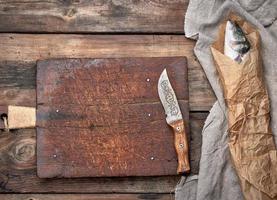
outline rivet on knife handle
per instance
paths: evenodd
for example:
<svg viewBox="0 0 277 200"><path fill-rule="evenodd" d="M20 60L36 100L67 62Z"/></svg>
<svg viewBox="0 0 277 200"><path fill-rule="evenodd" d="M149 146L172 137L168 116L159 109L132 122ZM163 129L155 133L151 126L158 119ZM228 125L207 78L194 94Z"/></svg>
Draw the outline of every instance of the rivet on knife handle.
<svg viewBox="0 0 277 200"><path fill-rule="evenodd" d="M174 91L169 80L166 69L164 69L164 70L161 74L158 83L158 93L166 114L166 120L167 124L171 126L173 128L175 136L175 142L174 140L177 155L178 159L178 166L177 173L179 174L183 173L188 172L190 171L188 151L188 143L183 119L181 111Z"/></svg>

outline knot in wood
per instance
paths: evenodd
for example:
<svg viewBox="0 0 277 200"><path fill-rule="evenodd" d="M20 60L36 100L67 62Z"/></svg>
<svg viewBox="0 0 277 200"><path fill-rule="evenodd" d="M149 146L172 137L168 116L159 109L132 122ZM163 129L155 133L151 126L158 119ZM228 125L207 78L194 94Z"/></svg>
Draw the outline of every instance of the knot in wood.
<svg viewBox="0 0 277 200"><path fill-rule="evenodd" d="M77 12L76 8L69 8L65 10L63 14L64 16L70 18L74 16Z"/></svg>
<svg viewBox="0 0 277 200"><path fill-rule="evenodd" d="M16 97L16 94L18 94L18 89L14 89L12 90L5 90L3 91L3 95L7 97L8 100L9 98L12 99Z"/></svg>
<svg viewBox="0 0 277 200"><path fill-rule="evenodd" d="M20 163L33 163L34 160L35 162L35 140L33 139L23 139L25 140L20 140L20 141L16 143L13 149L13 155L15 162Z"/></svg>

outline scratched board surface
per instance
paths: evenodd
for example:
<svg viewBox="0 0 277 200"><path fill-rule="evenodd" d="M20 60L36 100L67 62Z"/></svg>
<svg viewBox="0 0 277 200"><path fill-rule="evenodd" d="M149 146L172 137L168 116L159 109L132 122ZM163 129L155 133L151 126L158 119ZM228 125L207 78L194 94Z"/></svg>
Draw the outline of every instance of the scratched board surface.
<svg viewBox="0 0 277 200"><path fill-rule="evenodd" d="M61 177L91 177L114 176L147 176L170 175L176 174L177 164L177 159L174 147L174 136L170 127L166 124L164 111L158 96L157 85L158 79L163 69L167 68L169 77L179 102L185 122L188 123L189 114L188 103L187 67L186 57L161 57L159 58L132 58L110 59L59 59L39 61L37 65L37 168L38 176L42 178Z"/></svg>

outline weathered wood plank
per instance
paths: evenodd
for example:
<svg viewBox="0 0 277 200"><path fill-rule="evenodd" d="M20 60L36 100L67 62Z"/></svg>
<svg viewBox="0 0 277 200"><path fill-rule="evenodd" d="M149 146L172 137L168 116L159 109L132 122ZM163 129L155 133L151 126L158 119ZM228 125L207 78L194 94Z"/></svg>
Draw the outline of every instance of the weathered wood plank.
<svg viewBox="0 0 277 200"><path fill-rule="evenodd" d="M183 33L184 15L188 4L188 0L131 0L124 1L120 0L96 0L92 1L88 0L49 0L45 1L39 0L26 0L22 1L0 1L0 32L71 32L69 33L78 32L86 33L105 32L144 32Z"/></svg>
<svg viewBox="0 0 277 200"><path fill-rule="evenodd" d="M193 50L194 42L185 38L183 35L91 35L82 35L36 34L32 35L28 34L0 34L0 69L3 73L0 74L0 90L1 104L8 104L15 103L15 99L22 98L27 98L35 100L35 75L35 71L36 61L40 59L59 58L106 58L111 57L115 58L122 57L151 57L174 56L186 56L188 59L188 66L190 110L197 111L209 110L215 100L214 95L206 78L199 64L196 60L193 54ZM6 95L13 96L14 101L7 102ZM19 95L14 91L20 91Z"/></svg>
<svg viewBox="0 0 277 200"><path fill-rule="evenodd" d="M147 194L0 194L0 199L3 200L65 200L63 199L72 200L151 200L149 199L156 200L174 200L174 194L149 194L145 193Z"/></svg>
<svg viewBox="0 0 277 200"><path fill-rule="evenodd" d="M126 193L169 193L173 192L176 185L180 178L179 176L149 177L136 177L114 178L85 178L63 179L41 179L37 177L36 170L36 158L35 154L36 144L36 134L35 129L22 129L9 132L0 132L0 139L0 192L5 193L13 192L16 193L47 193L51 192L58 193ZM190 117L191 141L190 139L191 168L194 169L193 174L198 173L198 167L200 154L201 140L201 132L207 113L192 113Z"/></svg>

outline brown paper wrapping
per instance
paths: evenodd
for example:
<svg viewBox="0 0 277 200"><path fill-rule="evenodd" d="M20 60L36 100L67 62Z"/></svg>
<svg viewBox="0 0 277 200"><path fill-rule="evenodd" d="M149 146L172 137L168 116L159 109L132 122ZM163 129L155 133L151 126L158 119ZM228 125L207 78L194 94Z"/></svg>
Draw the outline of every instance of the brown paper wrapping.
<svg viewBox="0 0 277 200"><path fill-rule="evenodd" d="M242 63L239 64L224 55L224 43L226 20L220 25L218 40L211 46L211 50L220 79L221 84L224 92L224 96L228 110L229 142L229 147L233 163L240 180L241 186L245 199L254 200L259 199L264 200L273 199L277 199L277 154L273 136L270 127L270 110L268 94L263 80L262 61L260 54L260 40L258 31L253 28L250 24L234 14L230 14L228 18L237 22L244 31L251 44L251 48L250 52Z"/></svg>

